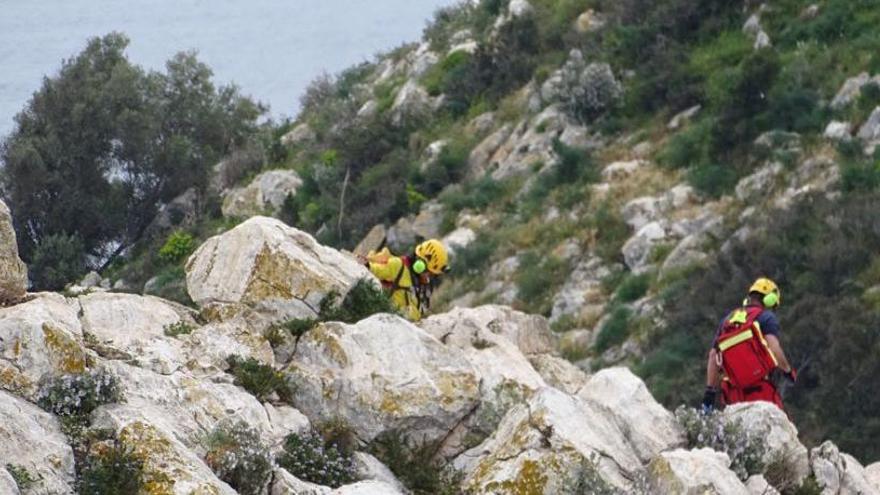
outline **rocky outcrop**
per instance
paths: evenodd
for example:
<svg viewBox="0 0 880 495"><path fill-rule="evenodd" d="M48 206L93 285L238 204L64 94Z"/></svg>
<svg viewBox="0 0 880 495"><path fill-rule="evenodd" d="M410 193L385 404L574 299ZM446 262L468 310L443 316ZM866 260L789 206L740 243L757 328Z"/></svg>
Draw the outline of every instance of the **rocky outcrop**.
<svg viewBox="0 0 880 495"><path fill-rule="evenodd" d="M186 265L187 289L193 300L202 307L212 305L245 304L276 315L278 319L315 316L321 300L330 292L335 291L343 295L360 279L373 279L368 271L352 257L318 244L313 237L278 220L264 217L254 217L224 234L210 238L191 256Z"/></svg>
<svg viewBox="0 0 880 495"><path fill-rule="evenodd" d="M272 170L259 174L247 187L234 189L227 192L222 205L222 212L225 217L247 217L276 212L280 210L288 196L294 195L302 184L302 180L297 173L291 170Z"/></svg>
<svg viewBox="0 0 880 495"><path fill-rule="evenodd" d="M308 123L301 123L293 128L292 130L282 136L280 140L282 145L291 147L293 146L297 146L316 140L316 134Z"/></svg>
<svg viewBox="0 0 880 495"><path fill-rule="evenodd" d="M750 492L729 468L731 461L727 455L707 448L688 451L678 450L662 453L649 464L648 471L648 493L689 494L746 495Z"/></svg>
<svg viewBox="0 0 880 495"><path fill-rule="evenodd" d="M5 203L0 200L0 304L17 301L23 297L27 289L27 267L19 257L16 235L13 226L11 213Z"/></svg>
<svg viewBox="0 0 880 495"><path fill-rule="evenodd" d="M284 469L279 468L275 471L274 480L271 491L271 495L402 495L406 492L393 484L378 480L369 480L343 486L335 489L303 481L297 478Z"/></svg>
<svg viewBox="0 0 880 495"><path fill-rule="evenodd" d="M827 441L810 451L810 464L817 482L822 488L822 495L873 495L880 494L880 489L869 480L868 474L863 466L853 457L840 451L834 443Z"/></svg>
<svg viewBox="0 0 880 495"><path fill-rule="evenodd" d="M74 494L74 459L73 452L60 428L57 418L26 401L0 390L0 464L3 468L8 464L24 469L37 481L26 493L38 495ZM0 475L0 490L5 485Z"/></svg>
<svg viewBox="0 0 880 495"><path fill-rule="evenodd" d="M874 153L874 151L880 142L880 107L876 107L868 118L866 122L861 125L857 137L863 141L865 148L865 153L869 155Z"/></svg>
<svg viewBox="0 0 880 495"><path fill-rule="evenodd" d="M830 107L835 110L841 109L849 105L861 95L862 89L865 85L870 84L880 85L880 74L872 78L867 72L863 72L846 80L830 103Z"/></svg>
<svg viewBox="0 0 880 495"><path fill-rule="evenodd" d="M478 404L479 392L478 374L464 356L400 317L380 313L354 325L327 322L310 331L299 340L292 361L284 370L298 389L293 399L294 405L313 421L338 418L347 422L360 440L368 442L384 432L399 430L425 441L435 441L443 438Z"/></svg>

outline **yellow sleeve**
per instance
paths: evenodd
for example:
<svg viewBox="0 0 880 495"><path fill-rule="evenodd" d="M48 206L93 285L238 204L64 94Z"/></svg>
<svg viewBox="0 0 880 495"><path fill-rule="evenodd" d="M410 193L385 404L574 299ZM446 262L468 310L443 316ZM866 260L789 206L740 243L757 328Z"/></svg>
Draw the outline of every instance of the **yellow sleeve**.
<svg viewBox="0 0 880 495"><path fill-rule="evenodd" d="M402 267L402 262L401 258L394 256L387 258L387 262L383 263L371 262L369 264L370 271L379 279L383 281L393 282L398 275Z"/></svg>

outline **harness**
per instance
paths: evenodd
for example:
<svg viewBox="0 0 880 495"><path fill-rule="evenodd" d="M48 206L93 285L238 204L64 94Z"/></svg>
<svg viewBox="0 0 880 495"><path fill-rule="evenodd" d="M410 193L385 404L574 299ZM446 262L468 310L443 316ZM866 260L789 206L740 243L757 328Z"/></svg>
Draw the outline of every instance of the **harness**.
<svg viewBox="0 0 880 495"><path fill-rule="evenodd" d="M401 287L400 283L405 271L411 267L412 261L409 256L399 256L402 261L401 267L393 282L382 282L383 286L391 293L398 290L403 290L407 305L411 305L411 297L415 297L418 309L423 313L430 309L430 298L434 287L430 284L422 284L419 276L410 272L411 287Z"/></svg>

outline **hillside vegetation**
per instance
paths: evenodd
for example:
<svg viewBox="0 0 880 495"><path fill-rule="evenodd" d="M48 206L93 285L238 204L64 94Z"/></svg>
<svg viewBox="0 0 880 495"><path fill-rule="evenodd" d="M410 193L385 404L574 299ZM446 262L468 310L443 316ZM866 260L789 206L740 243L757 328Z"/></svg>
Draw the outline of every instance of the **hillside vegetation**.
<svg viewBox="0 0 880 495"><path fill-rule="evenodd" d="M210 71L189 55L172 59L165 74L147 74L124 59L125 40L113 35L93 42L35 94L3 148L3 196L13 211L21 252L37 288L59 288L96 268L121 290L140 292L147 281L150 291L192 305L182 285L185 260L199 242L244 220L226 207L232 192L256 186L266 170L292 172L297 182L274 203L261 199L255 208L311 233L324 244L351 249L376 225L385 225L387 242L401 250L427 234L458 240L449 277L435 295L435 310L497 302L551 318L567 358L589 372L618 362L632 366L666 408L696 403L702 393L706 352L720 317L740 302L749 283L760 274L772 277L782 286L782 343L802 378L784 393L787 407L808 447L828 438L867 463L880 460L880 391L876 379L880 366L880 154L880 78L880 0L769 1L675 0L480 0L442 9L427 26L421 43L405 45L341 73L318 78L304 94L296 121L258 124L261 106L210 82Z"/></svg>

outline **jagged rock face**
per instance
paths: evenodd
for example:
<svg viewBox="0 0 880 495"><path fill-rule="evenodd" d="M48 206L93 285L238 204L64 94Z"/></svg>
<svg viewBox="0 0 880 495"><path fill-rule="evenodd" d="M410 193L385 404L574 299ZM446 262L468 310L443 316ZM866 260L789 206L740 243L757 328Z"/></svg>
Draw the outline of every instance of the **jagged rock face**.
<svg viewBox="0 0 880 495"><path fill-rule="evenodd" d="M164 493L176 495L204 494L235 495L237 492L216 477L209 467L198 456L175 437L173 430L149 417L141 408L128 405L115 405L99 408L93 415L93 426L112 431L123 447L131 449L132 453L144 462L144 482L150 486L154 493Z"/></svg>
<svg viewBox="0 0 880 495"><path fill-rule="evenodd" d="M335 490L331 488L303 481L297 478L284 469L280 468L275 471L271 495L402 495L407 492L388 482L376 480L369 480L343 486Z"/></svg>
<svg viewBox="0 0 880 495"><path fill-rule="evenodd" d="M648 479L649 493L737 495L746 495L750 492L729 468L730 460L727 455L707 448L688 451L679 449L661 454L651 462L648 468Z"/></svg>
<svg viewBox="0 0 880 495"><path fill-rule="evenodd" d="M297 388L293 403L313 421L337 417L346 421L361 441L370 441L383 432L399 430L426 441L440 440L477 406L480 391L477 372L463 356L400 317L380 313L353 325L325 323L310 331L299 340L291 363L285 370Z"/></svg>
<svg viewBox="0 0 880 495"><path fill-rule="evenodd" d="M219 322L214 322L196 329L188 336L179 336L186 346L187 354L186 367L196 374L211 375L228 369L227 357L234 355L245 359L252 358L267 366L274 366L275 360L273 349L262 333L257 330L242 317L237 317L227 321Z"/></svg>
<svg viewBox="0 0 880 495"><path fill-rule="evenodd" d="M4 468L0 466L0 493L12 495L21 495L15 480L9 472Z"/></svg>
<svg viewBox="0 0 880 495"><path fill-rule="evenodd" d="M27 289L27 267L19 258L16 234L13 228L11 213L6 204L0 200L0 303L5 302L16 301L23 297Z"/></svg>
<svg viewBox="0 0 880 495"><path fill-rule="evenodd" d="M247 187L234 189L226 194L222 207L222 212L225 217L248 217L263 214L268 210L274 212L280 210L289 195L294 195L302 184L302 180L297 173L291 170L271 170L258 175Z"/></svg>
<svg viewBox="0 0 880 495"><path fill-rule="evenodd" d="M83 344L83 334L76 308L58 294L39 294L28 302L5 308L0 308L0 387L34 401L40 379L45 376L84 372L91 360Z"/></svg>
<svg viewBox="0 0 880 495"><path fill-rule="evenodd" d="M627 368L618 367L605 369L593 375L582 389L577 393L578 397L600 404L608 408L610 414L616 421L621 431L625 432L627 439L643 462L647 462L658 452L683 445L685 441L683 433L673 415L654 400L644 383Z"/></svg>
<svg viewBox="0 0 880 495"><path fill-rule="evenodd" d="M54 416L19 398L0 390L0 466L5 467L7 463L26 469L30 475L39 481L26 493L38 495L74 494L74 459L72 450L68 444L57 420ZM3 476L0 476L0 491L4 486Z"/></svg>
<svg viewBox="0 0 880 495"><path fill-rule="evenodd" d="M273 309L283 318L314 317L322 298L332 290L344 294L361 278L372 280L370 273L352 257L318 244L313 237L278 220L264 217L254 217L222 235L210 238L191 256L186 265L188 293L198 305L241 303L254 307Z"/></svg>
<svg viewBox="0 0 880 495"><path fill-rule="evenodd" d="M880 489L869 480L869 476L864 467L852 456L840 452L834 443L827 441L810 451L810 464L817 481L822 488L822 495L843 495L880 494Z"/></svg>
<svg viewBox="0 0 880 495"><path fill-rule="evenodd" d="M769 402L753 402L733 405L724 410L725 421L740 421L744 431L764 440L763 444L766 450L762 460L768 465L781 462L780 467L784 467L785 479L780 482L784 485L775 487L782 490L799 486L810 472L808 451L798 439L798 433L793 424L789 422L784 412Z"/></svg>
<svg viewBox="0 0 880 495"><path fill-rule="evenodd" d="M454 466L465 473L464 486L479 493L528 493L545 494L568 493L582 471L584 462L592 460L598 475L610 485L626 490L637 472L641 470L640 458L614 420L601 405L571 396L552 388L547 388L540 391L525 404L521 404L511 409L501 422L495 433L486 441L455 459Z"/></svg>
<svg viewBox="0 0 880 495"><path fill-rule="evenodd" d="M865 469L866 475L868 479L873 485L876 490L880 491L880 462L877 462L866 467Z"/></svg>

